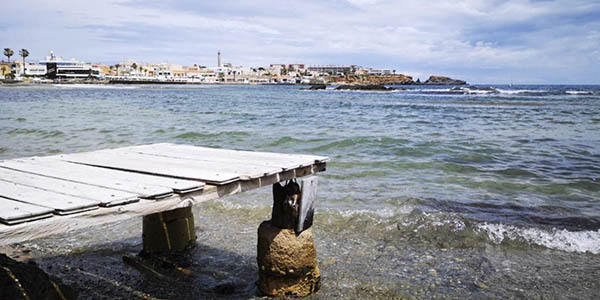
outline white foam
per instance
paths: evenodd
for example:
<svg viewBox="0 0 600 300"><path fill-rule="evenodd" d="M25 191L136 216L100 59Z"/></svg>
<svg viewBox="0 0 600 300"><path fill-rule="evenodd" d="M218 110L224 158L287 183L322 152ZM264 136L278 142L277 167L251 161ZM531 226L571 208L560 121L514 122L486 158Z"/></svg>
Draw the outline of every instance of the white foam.
<svg viewBox="0 0 600 300"><path fill-rule="evenodd" d="M408 89L407 91L427 92L437 92L441 93L446 92L455 92L458 90L453 90L449 88L445 89L430 89L424 88L426 89Z"/></svg>
<svg viewBox="0 0 600 300"><path fill-rule="evenodd" d="M406 90L409 91L423 92L430 93L448 93L457 94L461 93L470 94L484 94L496 93L496 91L494 90L481 89L471 88L460 87L458 88L434 89L418 89Z"/></svg>
<svg viewBox="0 0 600 300"><path fill-rule="evenodd" d="M593 93L589 91L581 91L573 90L569 90L564 92L567 94L572 95L592 95Z"/></svg>
<svg viewBox="0 0 600 300"><path fill-rule="evenodd" d="M382 208L384 209L371 210L367 209L363 209L351 210L341 211L340 214L344 217L350 217L358 215L365 216L374 216L387 219L392 217L399 213L393 210L389 209Z"/></svg>
<svg viewBox="0 0 600 300"><path fill-rule="evenodd" d="M496 89L502 94L514 94L533 93L544 93L549 91L547 90L532 90L520 89L514 90Z"/></svg>
<svg viewBox="0 0 600 300"><path fill-rule="evenodd" d="M600 254L600 229L597 231L569 231L565 229L553 229L549 231L535 228L522 228L510 225L500 224L493 224L483 223L476 226L476 231L485 233L492 242L499 244L506 239L511 240L523 239L529 243L538 245L553 249L569 252Z"/></svg>

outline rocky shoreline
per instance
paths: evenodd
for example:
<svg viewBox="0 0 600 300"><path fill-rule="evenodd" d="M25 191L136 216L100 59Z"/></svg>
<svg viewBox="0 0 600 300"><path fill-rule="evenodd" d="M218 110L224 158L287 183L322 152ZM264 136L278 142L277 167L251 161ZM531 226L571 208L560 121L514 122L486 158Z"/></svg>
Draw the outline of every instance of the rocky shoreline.
<svg viewBox="0 0 600 300"><path fill-rule="evenodd" d="M377 75L355 76L356 75L349 76L328 78L325 84L334 85L340 84L341 85L468 85L467 81L452 78L445 76L431 75L426 81L422 82L418 78L415 82L411 76L404 75L398 74L400 75Z"/></svg>
<svg viewBox="0 0 600 300"><path fill-rule="evenodd" d="M451 78L443 76L431 76L424 82L420 82L420 80L412 81L412 77L401 75L395 75L391 76L364 77L360 80L356 80L356 76L345 77L346 81L336 80L329 81L327 84L312 84L310 88L305 88L302 90L326 90L328 85L339 85L334 88L336 90L369 91L385 91L404 90L401 88L395 88L385 86L387 85L450 85L454 86L459 85L467 85L466 81ZM456 87L459 91L463 90L460 88Z"/></svg>
<svg viewBox="0 0 600 300"><path fill-rule="evenodd" d="M368 90L385 90L381 88L368 88L375 86L379 87L389 85L469 85L466 81L443 76L430 76L426 81L422 82L418 79L415 82L411 76L397 74L399 75L354 75L334 77L330 77L322 81L311 82L311 90L320 89L325 89L326 85L332 85L349 86L341 89ZM212 83L191 82L170 80L169 81L155 80L137 80L117 79L109 80L83 79L63 81L53 80L41 80L35 81L31 80L17 81L19 80L1 79L0 85L14 86L23 85L52 84L146 84L158 85L163 84L199 84L204 85L208 84L227 85L232 85L249 84L247 83L230 83L226 82ZM294 85L294 83L260 83L256 85ZM364 86L367 88L348 88L351 86Z"/></svg>
<svg viewBox="0 0 600 300"><path fill-rule="evenodd" d="M462 80L454 79L444 76L431 76L423 83L421 84L425 85L467 85L467 82ZM416 84L420 84L421 83L414 83Z"/></svg>

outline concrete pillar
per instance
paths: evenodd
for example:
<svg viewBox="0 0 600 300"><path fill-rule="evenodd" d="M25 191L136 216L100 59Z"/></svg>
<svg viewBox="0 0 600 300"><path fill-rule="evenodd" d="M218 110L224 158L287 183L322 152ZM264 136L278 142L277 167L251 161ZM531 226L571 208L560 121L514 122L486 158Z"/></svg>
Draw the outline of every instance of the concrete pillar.
<svg viewBox="0 0 600 300"><path fill-rule="evenodd" d="M272 219L261 223L258 230L257 260L259 271L258 289L262 294L270 296L306 296L318 290L320 285L320 273L317 263L317 258L312 229L313 203L316 192L316 177L310 177L300 181L300 184L291 183L286 186L281 186L278 182L273 187L273 195L274 201Z"/></svg>
<svg viewBox="0 0 600 300"><path fill-rule="evenodd" d="M195 246L196 239L193 215L190 206L173 210L152 214L143 217L143 252L149 254L169 254L187 249Z"/></svg>

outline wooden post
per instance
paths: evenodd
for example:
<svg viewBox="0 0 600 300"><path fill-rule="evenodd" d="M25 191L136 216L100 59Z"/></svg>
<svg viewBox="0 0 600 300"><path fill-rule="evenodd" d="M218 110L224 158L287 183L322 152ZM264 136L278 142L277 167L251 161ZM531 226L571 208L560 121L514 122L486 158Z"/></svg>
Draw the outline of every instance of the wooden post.
<svg viewBox="0 0 600 300"><path fill-rule="evenodd" d="M195 246L196 237L194 227L193 216L191 206L153 214L147 215L143 217L143 252L147 254L169 254L183 250Z"/></svg>
<svg viewBox="0 0 600 300"><path fill-rule="evenodd" d="M317 259L312 230L313 204L316 195L317 177L309 177L299 180L301 184L291 183L283 187L279 183L273 184L273 195L274 199L272 220L261 222L258 231L257 259L259 270L259 277L258 288L262 294L272 296L306 296L318 290L320 283L320 272L317 265Z"/></svg>

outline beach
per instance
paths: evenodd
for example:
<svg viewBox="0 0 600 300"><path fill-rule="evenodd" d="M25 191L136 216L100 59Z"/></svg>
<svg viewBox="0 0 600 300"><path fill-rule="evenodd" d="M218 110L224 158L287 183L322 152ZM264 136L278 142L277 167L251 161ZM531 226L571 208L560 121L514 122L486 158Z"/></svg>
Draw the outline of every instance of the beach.
<svg viewBox="0 0 600 300"><path fill-rule="evenodd" d="M324 155L331 158L326 171L320 175L314 227L315 240L322 277L322 289L311 298L394 299L462 299L466 298L515 299L592 299L600 296L600 181L600 88L596 86L531 86L479 85L475 87L405 86L390 92L318 90L301 90L299 86L222 86L50 85L46 86L0 87L0 159L68 153L160 142L249 150ZM197 246L183 258L191 276L165 267L163 277L146 274L124 263L122 257L136 255L141 249L141 218L16 245L50 274L78 287L80 298L256 298L256 228L271 215L272 192L267 188L194 206Z"/></svg>

